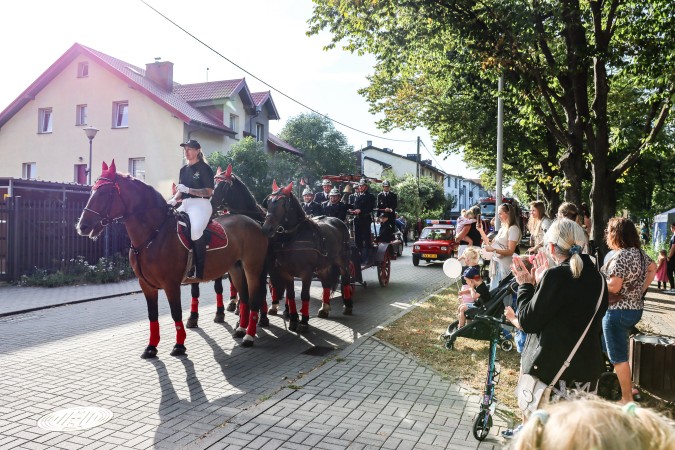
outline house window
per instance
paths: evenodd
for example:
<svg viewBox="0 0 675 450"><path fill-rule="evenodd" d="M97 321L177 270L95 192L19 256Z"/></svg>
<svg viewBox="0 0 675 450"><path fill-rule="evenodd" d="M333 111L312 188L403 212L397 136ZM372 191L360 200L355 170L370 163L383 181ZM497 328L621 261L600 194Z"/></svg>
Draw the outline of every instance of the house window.
<svg viewBox="0 0 675 450"><path fill-rule="evenodd" d="M229 126L233 131L238 132L238 124L239 118L238 116L234 114L230 114L230 121Z"/></svg>
<svg viewBox="0 0 675 450"><path fill-rule="evenodd" d="M458 188L458 180L459 179L455 178L455 186L453 187Z"/></svg>
<svg viewBox="0 0 675 450"><path fill-rule="evenodd" d="M129 173L134 177L143 181L145 181L145 158L129 158Z"/></svg>
<svg viewBox="0 0 675 450"><path fill-rule="evenodd" d="M451 187L451 179L449 176L447 179L447 187Z"/></svg>
<svg viewBox="0 0 675 450"><path fill-rule="evenodd" d="M77 126L86 125L87 123L87 105L77 105L76 110L76 124Z"/></svg>
<svg viewBox="0 0 675 450"><path fill-rule="evenodd" d="M78 65L78 70L77 75L79 78L88 77L88 62L80 62Z"/></svg>
<svg viewBox="0 0 675 450"><path fill-rule="evenodd" d="M128 102L113 102L113 128L128 128Z"/></svg>
<svg viewBox="0 0 675 450"><path fill-rule="evenodd" d="M87 165L85 164L76 164L74 167L74 182L84 185L87 184Z"/></svg>
<svg viewBox="0 0 675 450"><path fill-rule="evenodd" d="M256 126L256 141L261 142L264 140L264 125L259 123L257 123Z"/></svg>
<svg viewBox="0 0 675 450"><path fill-rule="evenodd" d="M37 178L36 162L29 162L27 163L23 163L22 166L22 178L31 180Z"/></svg>
<svg viewBox="0 0 675 450"><path fill-rule="evenodd" d="M39 110L39 133L52 133L52 108L44 108Z"/></svg>

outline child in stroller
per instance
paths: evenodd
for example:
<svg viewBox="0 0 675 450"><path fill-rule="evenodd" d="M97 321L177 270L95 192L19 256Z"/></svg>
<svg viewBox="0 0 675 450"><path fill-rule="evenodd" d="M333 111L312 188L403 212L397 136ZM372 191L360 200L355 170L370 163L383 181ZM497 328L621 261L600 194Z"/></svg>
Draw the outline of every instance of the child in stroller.
<svg viewBox="0 0 675 450"><path fill-rule="evenodd" d="M505 306L512 306L514 290L511 285L514 280L513 274L510 274L502 280L496 288L489 292L489 299L483 304L477 305L475 304L464 312L467 320L471 322L460 328L458 320L450 324L442 337L445 342L445 346L449 349L453 348L455 340L459 337L464 337L472 339L487 340L483 337L484 333L485 324L472 320L478 316L489 316L495 318L501 318L504 312ZM499 344L500 348L505 351L509 351L513 349L513 343L511 334L509 330L502 328Z"/></svg>

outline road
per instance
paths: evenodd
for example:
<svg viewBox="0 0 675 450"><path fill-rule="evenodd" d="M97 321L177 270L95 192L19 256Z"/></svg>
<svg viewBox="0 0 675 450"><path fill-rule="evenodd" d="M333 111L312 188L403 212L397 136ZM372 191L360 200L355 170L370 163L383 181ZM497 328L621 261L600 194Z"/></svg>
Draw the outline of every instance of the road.
<svg viewBox="0 0 675 450"><path fill-rule="evenodd" d="M232 313L226 313L226 324L214 324L215 294L204 284L202 288L200 328L188 330L186 345L189 356L178 358L168 356L174 342L173 325L165 298L160 298L160 322L162 339L157 360L144 360L139 357L147 342L149 334L145 301L140 293L0 318L0 367L0 448L182 448L186 446L197 448L225 448L240 434L242 440L231 448L277 448L283 444L296 449L314 447L312 430L302 430L308 437L293 445L293 437L286 437L272 446L269 436L258 445L244 439L243 428L231 433L222 434L237 422L240 427L249 413L281 392L293 390L315 369L377 327L410 308L411 304L448 283L440 264L412 267L408 246L402 258L392 262L392 275L389 287L380 288L375 268L363 272L368 288L356 287L354 316L342 316L341 297L333 300L333 311L328 319L315 318L322 290L317 282L312 288L310 331L300 336L287 331L282 317L271 317L270 328L259 328L254 348L242 349L231 336L236 318ZM99 407L112 412L111 420L94 427L69 431L49 431L35 425L38 420L55 411L77 407ZM461 401L456 426L449 433L444 425L437 433L447 435L445 447L451 439L461 439L466 446L475 448L477 442L468 438L471 417L460 419L466 399L444 383L436 391L441 403L446 396ZM88 418L60 416L53 419L57 427L97 420L97 411ZM421 432L412 442L403 434L400 448L426 448ZM183 287L184 320L189 312L189 287ZM303 392L299 390L296 396L282 404L296 404L302 409ZM390 351L381 343L370 349L379 355ZM417 371L438 382L425 367ZM229 435L227 445L216 436ZM399 387L403 389L411 381L403 381ZM438 448L431 440L427 448ZM381 445L372 448L397 448Z"/></svg>

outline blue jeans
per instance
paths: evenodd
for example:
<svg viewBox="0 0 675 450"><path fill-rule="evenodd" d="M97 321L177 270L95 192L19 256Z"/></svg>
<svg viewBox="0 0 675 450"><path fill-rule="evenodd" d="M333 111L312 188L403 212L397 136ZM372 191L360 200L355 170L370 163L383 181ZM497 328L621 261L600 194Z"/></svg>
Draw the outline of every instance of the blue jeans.
<svg viewBox="0 0 675 450"><path fill-rule="evenodd" d="M606 312L602 322L603 334L603 345L606 349L609 359L612 364L622 363L628 361L629 334L631 328L639 322L643 314L643 310L611 309Z"/></svg>

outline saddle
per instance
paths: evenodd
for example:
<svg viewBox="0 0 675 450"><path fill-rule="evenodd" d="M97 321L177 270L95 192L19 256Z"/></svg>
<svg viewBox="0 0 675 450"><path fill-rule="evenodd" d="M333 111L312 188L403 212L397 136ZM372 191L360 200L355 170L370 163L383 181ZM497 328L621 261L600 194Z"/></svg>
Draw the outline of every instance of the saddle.
<svg viewBox="0 0 675 450"><path fill-rule="evenodd" d="M207 251L216 250L227 247L228 245L228 237L224 228L218 223L211 220L204 231L208 238ZM177 212L177 227L176 232L183 246L188 250L192 250L192 243L190 229L191 226L189 216L184 212Z"/></svg>

